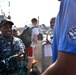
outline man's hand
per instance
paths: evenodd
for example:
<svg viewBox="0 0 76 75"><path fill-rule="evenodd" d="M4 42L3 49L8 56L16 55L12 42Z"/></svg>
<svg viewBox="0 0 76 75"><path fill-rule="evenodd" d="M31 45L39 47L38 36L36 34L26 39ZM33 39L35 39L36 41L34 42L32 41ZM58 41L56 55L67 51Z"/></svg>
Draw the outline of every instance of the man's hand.
<svg viewBox="0 0 76 75"><path fill-rule="evenodd" d="M20 61L25 53L26 52L19 52L17 55L16 59L18 60L16 61Z"/></svg>

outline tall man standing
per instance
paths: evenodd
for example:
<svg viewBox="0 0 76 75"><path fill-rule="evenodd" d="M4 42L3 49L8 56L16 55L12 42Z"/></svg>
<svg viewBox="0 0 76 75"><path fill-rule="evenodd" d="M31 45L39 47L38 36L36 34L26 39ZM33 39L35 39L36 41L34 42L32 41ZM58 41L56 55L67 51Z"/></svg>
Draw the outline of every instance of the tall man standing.
<svg viewBox="0 0 76 75"><path fill-rule="evenodd" d="M76 75L76 0L61 0L60 10L55 23L54 35L53 40L54 38L53 43L53 53L54 51L57 55L57 59L55 59L54 64L49 67L42 75Z"/></svg>
<svg viewBox="0 0 76 75"><path fill-rule="evenodd" d="M38 22L36 18L34 18L31 20L33 28L32 29L32 34L31 39L32 43L31 43L30 47L27 48L28 54L28 75L30 75L30 71L32 67L32 63L34 58L35 50L35 44L39 43L38 42L37 36L39 33L39 31L37 27Z"/></svg>

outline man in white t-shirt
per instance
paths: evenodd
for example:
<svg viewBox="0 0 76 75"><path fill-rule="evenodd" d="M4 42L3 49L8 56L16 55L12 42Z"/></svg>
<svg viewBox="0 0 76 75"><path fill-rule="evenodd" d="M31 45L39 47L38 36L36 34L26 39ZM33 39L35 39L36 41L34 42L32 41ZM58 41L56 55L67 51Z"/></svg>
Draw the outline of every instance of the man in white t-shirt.
<svg viewBox="0 0 76 75"><path fill-rule="evenodd" d="M39 31L37 27L37 19L35 18L34 17L31 21L33 26L32 30L32 34L31 38L32 42L30 46L30 47L27 48L28 56L28 75L30 75L30 71L32 66L32 63L34 58L35 48L35 43L36 45L38 41L37 36L39 33Z"/></svg>
<svg viewBox="0 0 76 75"><path fill-rule="evenodd" d="M39 31L37 27L34 27L32 30L32 38L31 36L32 42L30 46L32 47L35 47L35 43L37 43L37 36L39 33Z"/></svg>

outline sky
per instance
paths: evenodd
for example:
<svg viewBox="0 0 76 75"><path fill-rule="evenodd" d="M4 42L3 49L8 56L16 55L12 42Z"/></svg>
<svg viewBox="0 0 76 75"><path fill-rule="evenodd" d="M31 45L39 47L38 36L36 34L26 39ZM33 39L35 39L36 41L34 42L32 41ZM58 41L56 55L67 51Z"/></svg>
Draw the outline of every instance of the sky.
<svg viewBox="0 0 76 75"><path fill-rule="evenodd" d="M25 27L23 26L31 24L31 19L33 18L37 18L37 20L39 15L39 25L44 24L47 26L51 25L49 24L50 20L52 17L56 17L58 13L60 4L61 3L57 1L59 0L1 0L0 1L1 8L5 13L7 17L8 15L9 10L10 10L11 20L15 23L13 24L17 27ZM8 2L10 1L10 8L8 6L9 3Z"/></svg>

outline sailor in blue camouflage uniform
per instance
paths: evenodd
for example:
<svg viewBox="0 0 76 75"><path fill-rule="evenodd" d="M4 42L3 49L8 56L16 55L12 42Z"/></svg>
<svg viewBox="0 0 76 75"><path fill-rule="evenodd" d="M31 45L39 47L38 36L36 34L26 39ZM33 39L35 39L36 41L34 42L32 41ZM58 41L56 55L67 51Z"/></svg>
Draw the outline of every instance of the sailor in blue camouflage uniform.
<svg viewBox="0 0 76 75"><path fill-rule="evenodd" d="M7 19L3 19L0 24L2 35L0 37L0 65L1 63L0 68L0 75L15 75L14 67L15 69L15 70L20 68L21 64L22 57L21 57L24 53L25 47L21 39L17 38L12 35L12 25L15 24L11 21ZM8 70L8 68L11 68L11 70ZM11 59L9 62L10 57ZM12 69L11 67L12 65Z"/></svg>

